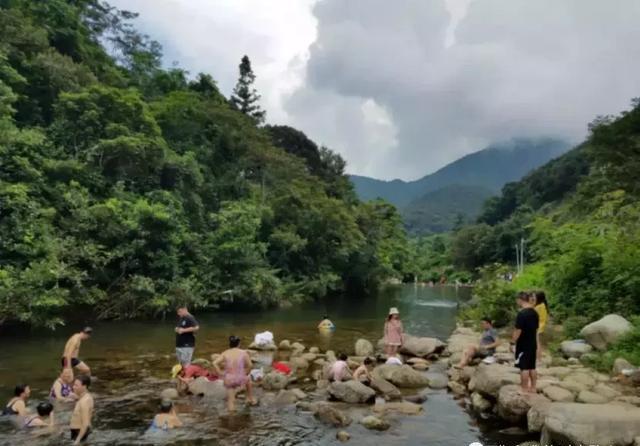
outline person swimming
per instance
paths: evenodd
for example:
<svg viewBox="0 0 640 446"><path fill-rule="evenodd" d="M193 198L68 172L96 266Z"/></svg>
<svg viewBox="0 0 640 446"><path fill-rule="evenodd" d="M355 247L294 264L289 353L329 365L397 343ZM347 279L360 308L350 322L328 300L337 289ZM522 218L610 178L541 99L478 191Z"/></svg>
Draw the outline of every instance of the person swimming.
<svg viewBox="0 0 640 446"><path fill-rule="evenodd" d="M70 368L66 368L62 370L60 375L53 384L50 393L50 398L55 400L67 402L75 400L75 395L72 388L74 377L73 370Z"/></svg>
<svg viewBox="0 0 640 446"><path fill-rule="evenodd" d="M176 413L172 401L163 400L160 405L160 413L156 414L151 424L150 429L154 431L160 430L165 431L175 428L183 426L182 422Z"/></svg>
<svg viewBox="0 0 640 446"><path fill-rule="evenodd" d="M27 417L24 423L24 428L53 427L55 422L54 419L53 405L49 402L40 402L37 407L37 415Z"/></svg>
<svg viewBox="0 0 640 446"><path fill-rule="evenodd" d="M322 319L317 328L321 331L334 331L336 327L335 326L331 320L330 320L328 315L324 315Z"/></svg>
<svg viewBox="0 0 640 446"><path fill-rule="evenodd" d="M247 392L247 402L251 405L256 405L257 403L252 394L252 383L249 374L252 366L252 362L248 353L244 350L239 348L240 340L237 336L229 336L229 349L223 352L214 362L213 367L218 376L223 376L224 385L227 390L227 407L230 413L235 411L235 404L236 394L245 388ZM224 363L224 374L220 368Z"/></svg>
<svg viewBox="0 0 640 446"><path fill-rule="evenodd" d="M26 402L30 395L31 390L29 386L24 384L18 384L14 389L14 396L7 404L3 409L2 414L7 416L18 415L23 416L27 415L28 411L26 407Z"/></svg>

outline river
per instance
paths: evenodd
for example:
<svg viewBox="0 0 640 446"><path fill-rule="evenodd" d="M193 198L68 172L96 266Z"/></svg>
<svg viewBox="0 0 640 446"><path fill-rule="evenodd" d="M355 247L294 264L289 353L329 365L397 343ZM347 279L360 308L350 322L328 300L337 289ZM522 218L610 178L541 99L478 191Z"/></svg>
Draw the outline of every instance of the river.
<svg viewBox="0 0 640 446"><path fill-rule="evenodd" d="M273 406L263 405L231 416L225 415L222 403L206 404L195 397L179 402L178 408L187 427L163 437L148 437L144 433L157 409L159 392L170 385L169 370L173 363L174 316L165 321L128 321L95 323L93 337L82 346L81 356L91 367L97 379L91 389L97 401L91 444L100 445L311 445L335 444L335 429L322 425L307 413L297 411L292 407L275 410ZM271 330L277 341L285 339L324 349L352 352L355 340L362 337L375 342L381 335L384 318L391 305L399 308L406 331L414 335L447 338L454 328L458 304L469 298L469 290L462 288L404 285L385 288L375 296L358 299L343 297L257 313L222 313L196 314L201 326L197 339L196 357L209 357L211 353L223 351L230 333L241 336L246 347L256 332ZM434 391L425 403L423 415L391 417L392 429L381 433L369 431L355 422L345 430L352 434L351 445L370 445L373 440L388 445L467 445L475 441L485 444L517 444L520 439L498 436L494 430L480 429L460 404L444 391ZM46 398L51 385L58 373L60 357L66 338L76 327L65 327L54 332L8 333L0 337L0 397L5 405L16 382L27 382L32 388L31 407ZM60 436L35 438L32 434L17 431L7 419L0 421L0 445L18 444L49 445L60 444ZM338 327L330 338L320 337L315 325L326 312ZM69 419L69 409L56 411L61 423Z"/></svg>

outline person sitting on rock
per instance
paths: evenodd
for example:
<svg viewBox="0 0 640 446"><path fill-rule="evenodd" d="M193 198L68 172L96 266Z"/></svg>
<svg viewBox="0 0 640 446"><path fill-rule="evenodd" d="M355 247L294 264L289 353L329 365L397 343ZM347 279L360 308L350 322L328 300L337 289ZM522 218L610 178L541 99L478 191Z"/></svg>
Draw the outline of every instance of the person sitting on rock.
<svg viewBox="0 0 640 446"><path fill-rule="evenodd" d="M156 414L154 418L150 427L150 430L156 431L159 430L166 431L177 427L181 427L183 424L179 417L177 415L174 407L172 401L162 401L160 405L160 413Z"/></svg>
<svg viewBox="0 0 640 446"><path fill-rule="evenodd" d="M345 381L351 378L349 368L347 361L348 357L345 353L340 353L337 360L332 364L329 370L328 375L328 380L331 382L338 382Z"/></svg>
<svg viewBox="0 0 640 446"><path fill-rule="evenodd" d="M189 383L200 377L203 377L210 381L214 381L219 379L218 375L203 367L193 363L186 366L184 366L177 364L173 367L171 373L173 379L177 378L177 384L178 391L182 392L187 390Z"/></svg>
<svg viewBox="0 0 640 446"><path fill-rule="evenodd" d="M372 380L370 369L373 365L373 361L370 357L366 357L363 362L363 364L358 367L354 372L353 377L356 381L360 381L362 383L366 385L370 384Z"/></svg>
<svg viewBox="0 0 640 446"><path fill-rule="evenodd" d="M460 361L455 367L458 368L462 368L468 365L470 361L476 358L486 358L495 354L495 350L500 342L496 331L493 327L492 321L489 317L482 318L482 325L483 331L479 345L469 345L463 352Z"/></svg>

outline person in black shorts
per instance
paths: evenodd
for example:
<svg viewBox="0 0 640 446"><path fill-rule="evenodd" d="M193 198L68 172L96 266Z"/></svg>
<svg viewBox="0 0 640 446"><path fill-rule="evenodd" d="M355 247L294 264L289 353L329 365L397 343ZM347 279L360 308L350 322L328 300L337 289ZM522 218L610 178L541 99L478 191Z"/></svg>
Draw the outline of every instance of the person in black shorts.
<svg viewBox="0 0 640 446"><path fill-rule="evenodd" d="M520 292L517 298L517 302L521 309L517 315L511 344L515 346L515 366L519 368L521 372L521 386L523 392L536 393L536 387L537 375L536 368L537 346L537 332L539 324L539 318L537 313L530 302L529 294L525 292Z"/></svg>

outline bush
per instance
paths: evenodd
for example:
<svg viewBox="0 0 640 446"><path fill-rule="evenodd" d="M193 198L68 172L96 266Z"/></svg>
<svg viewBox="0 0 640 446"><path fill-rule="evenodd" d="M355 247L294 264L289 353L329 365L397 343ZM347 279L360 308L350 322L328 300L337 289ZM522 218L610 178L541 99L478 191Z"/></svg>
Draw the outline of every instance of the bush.
<svg viewBox="0 0 640 446"><path fill-rule="evenodd" d="M465 319L479 320L483 317L490 317L498 327L508 325L514 320L517 310L515 303L516 290L513 284L501 278L509 269L501 265L493 265L480 270L481 278L477 283L473 291L473 305L462 310L461 317Z"/></svg>
<svg viewBox="0 0 640 446"><path fill-rule="evenodd" d="M562 324L563 328L563 333L566 339L574 339L579 337L579 333L584 326L590 322L588 318L584 316L571 316L564 320Z"/></svg>

